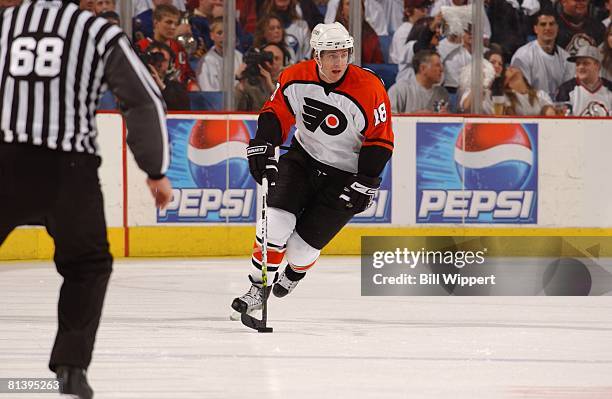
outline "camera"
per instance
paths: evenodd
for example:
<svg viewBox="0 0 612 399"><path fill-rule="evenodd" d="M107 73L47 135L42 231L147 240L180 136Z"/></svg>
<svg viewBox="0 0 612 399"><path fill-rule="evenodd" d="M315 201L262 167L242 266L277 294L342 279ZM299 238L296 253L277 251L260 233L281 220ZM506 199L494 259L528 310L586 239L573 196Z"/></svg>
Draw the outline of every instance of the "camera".
<svg viewBox="0 0 612 399"><path fill-rule="evenodd" d="M243 57L243 61L246 65L246 68L244 72L242 77L245 77L251 85L257 85L260 81L261 74L260 72L259 65L264 66L265 62L273 62L273 52L262 51L258 49L250 49Z"/></svg>
<svg viewBox="0 0 612 399"><path fill-rule="evenodd" d="M143 54L142 53L140 58L145 65L150 65L157 69L161 68L161 65L165 59L164 54L161 52L154 52L148 51Z"/></svg>

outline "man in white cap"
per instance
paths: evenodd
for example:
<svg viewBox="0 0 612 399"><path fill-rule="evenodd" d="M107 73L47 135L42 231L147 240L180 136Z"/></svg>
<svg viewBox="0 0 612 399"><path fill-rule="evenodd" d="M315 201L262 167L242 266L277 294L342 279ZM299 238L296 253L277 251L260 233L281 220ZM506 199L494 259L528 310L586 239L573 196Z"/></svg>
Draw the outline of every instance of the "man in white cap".
<svg viewBox="0 0 612 399"><path fill-rule="evenodd" d="M560 87L556 97L556 101L565 102L572 107L572 115L583 116L600 117L612 115L612 82L600 77L600 73L602 57L598 48L588 45L579 48L575 55L568 57L568 61L576 64L576 77L562 84Z"/></svg>
<svg viewBox="0 0 612 399"><path fill-rule="evenodd" d="M390 102L381 80L372 72L351 64L354 41L346 29L338 22L330 24L319 24L313 30L310 43L314 53L313 59L288 67L280 75L276 90L260 111L256 136L250 141L247 151L251 175L259 184L265 176L270 185L267 200L267 266L269 283L275 296L282 297L290 293L318 259L321 250L344 226L353 216L369 207L380 185L380 176L393 151L393 137ZM231 306L237 313L249 313L262 307L263 298L261 228L258 228L253 250L249 278L251 286L246 294L234 299ZM276 161L275 149L287 139L290 129L294 124L297 129L291 144L291 149ZM278 278L277 270L286 260L287 266Z"/></svg>

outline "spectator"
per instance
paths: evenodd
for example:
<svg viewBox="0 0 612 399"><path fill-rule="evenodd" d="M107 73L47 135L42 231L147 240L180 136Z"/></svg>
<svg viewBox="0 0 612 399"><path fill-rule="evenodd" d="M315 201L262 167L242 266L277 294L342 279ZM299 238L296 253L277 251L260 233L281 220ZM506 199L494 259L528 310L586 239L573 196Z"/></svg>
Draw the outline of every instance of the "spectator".
<svg viewBox="0 0 612 399"><path fill-rule="evenodd" d="M536 35L537 39L523 46L516 51L511 61L511 65L519 68L525 77L535 89L545 91L552 97L556 94L557 90L562 83L572 78L575 72L573 64L567 62L568 54L565 50L556 44L559 27L552 11L544 11L537 14L533 20L533 28Z"/></svg>
<svg viewBox="0 0 612 399"><path fill-rule="evenodd" d="M198 67L197 80L202 91L221 91L223 80L223 43L224 39L223 24L223 18L219 17L214 19L210 25L211 38L214 43L213 46L200 61ZM242 62L242 55L239 51L235 50L234 61L234 71L237 72Z"/></svg>
<svg viewBox="0 0 612 399"><path fill-rule="evenodd" d="M506 69L503 77L498 78L494 81L492 90L486 89L483 98L483 113L488 114L494 114L494 101L493 96L500 96L504 97L504 115L520 115L524 116L547 115L553 116L555 112L550 96L544 91L533 88L525 78L520 69L511 66ZM471 101L471 90L468 89L461 98L461 109L469 109ZM495 86L499 86L502 92L496 93Z"/></svg>
<svg viewBox="0 0 612 399"><path fill-rule="evenodd" d="M251 0L236 0L236 8L238 15L238 21L246 33L254 34L256 28L257 20L257 16L256 3Z"/></svg>
<svg viewBox="0 0 612 399"><path fill-rule="evenodd" d="M413 57L413 68L416 72L410 79L397 82L389 89L389 96L392 108L392 112L399 113L417 113L448 112L447 108L449 101L449 96L447 91L439 85L442 80L444 69L439 55L434 50L421 50Z"/></svg>
<svg viewBox="0 0 612 399"><path fill-rule="evenodd" d="M392 42L390 46L389 55L389 62L397 64L401 63L402 59L402 55L406 53L405 47L408 45L407 39L415 23L420 19L427 16L428 10L431 5L431 0L404 0L404 8L403 12L404 16L404 22L398 27L393 36Z"/></svg>
<svg viewBox="0 0 612 399"><path fill-rule="evenodd" d="M388 35L388 24L383 7L375 0L361 0L364 1L365 9L363 16L370 25L373 28L377 35L384 36ZM325 16L325 23L332 23L337 20L338 9L340 8L341 0L328 0L327 9Z"/></svg>
<svg viewBox="0 0 612 399"><path fill-rule="evenodd" d="M155 9L153 16L153 40L148 38L142 39L137 43L141 51L146 51L152 41L155 41L163 43L170 47L174 54L174 65L179 74L178 81L186 86L189 91L198 91L199 88L195 79L195 75L188 62L188 58L184 48L176 39L176 30L179 23L180 11L172 5L158 5Z"/></svg>
<svg viewBox="0 0 612 399"><path fill-rule="evenodd" d="M398 71L396 81L409 79L414 73L412 66L412 61L415 53L423 49L436 50L440 40L441 26L441 15L435 18L431 17L423 17L416 22L406 40L406 45L402 48L399 56Z"/></svg>
<svg viewBox="0 0 612 399"><path fill-rule="evenodd" d="M118 14L114 11L105 11L98 15L101 17L106 19L111 23L115 25L120 25L120 18Z"/></svg>
<svg viewBox="0 0 612 399"><path fill-rule="evenodd" d="M596 46L602 43L606 29L602 23L588 16L588 12L589 0L560 0L561 10L558 15L557 21L559 25L559 32L557 38L557 44L563 48L571 55L576 54L578 48L584 45L589 45Z"/></svg>
<svg viewBox="0 0 612 399"><path fill-rule="evenodd" d="M404 15L406 6L405 4L405 0L384 0L380 2L383 7L384 11L385 19L387 21L389 34L395 33L405 21Z"/></svg>
<svg viewBox="0 0 612 399"><path fill-rule="evenodd" d="M538 0L533 1L499 0L489 0L487 10L488 17L493 23L491 27L491 42L498 43L502 47L504 58L509 60L518 48L527 43L527 39L531 32L530 17L540 10L540 4Z"/></svg>
<svg viewBox="0 0 612 399"><path fill-rule="evenodd" d="M263 66L259 65L251 65L251 70L247 71L248 65L243 64L240 78L235 90L235 107L237 111L258 111L270 97L276 88L276 84L279 76L283 68L287 65L285 49L278 44L269 44L262 48L262 51L273 53L273 58L272 62L265 62ZM259 71L259 76L256 75L255 66Z"/></svg>
<svg viewBox="0 0 612 399"><path fill-rule="evenodd" d="M434 17L441 13L441 6L457 7L464 6L471 3L471 1L465 0L435 0L431 9L430 10L430 16ZM483 35L485 42L487 45L491 37L491 25L489 20L485 11L483 10L482 24L483 28Z"/></svg>
<svg viewBox="0 0 612 399"><path fill-rule="evenodd" d="M496 78L502 76L505 70L505 66L503 53L501 47L494 43L490 45L489 50L485 52L484 57L487 60L491 63L494 69Z"/></svg>
<svg viewBox="0 0 612 399"><path fill-rule="evenodd" d="M457 109L461 112L472 112L472 105L473 99L471 94L472 74L472 65L468 64L461 69L459 76L459 87L457 96L460 100ZM499 96L503 95L503 84L505 73L505 66L502 70L502 74L497 75L494 66L485 57L482 61L482 70L481 79L483 90L483 99L491 90L492 83L496 81L496 86L493 90L494 94Z"/></svg>
<svg viewBox="0 0 612 399"><path fill-rule="evenodd" d="M378 36L370 24L363 18L362 25L361 48L361 64L379 64L384 63L384 60ZM336 21L339 22L348 30L350 29L349 23L350 5L350 0L341 0L341 7L338 7L336 15ZM362 11L365 12L363 0L356 0L362 2Z"/></svg>
<svg viewBox="0 0 612 399"><path fill-rule="evenodd" d="M612 24L607 27L606 33L606 37L601 46L602 58L601 76L606 79L612 81Z"/></svg>
<svg viewBox="0 0 612 399"><path fill-rule="evenodd" d="M217 6L223 6L223 0L199 0L198 7L194 9L193 14L189 20L195 37L200 43L204 43L206 50L210 49L214 44L210 37L210 29L209 25L213 18L213 9Z"/></svg>
<svg viewBox="0 0 612 399"><path fill-rule="evenodd" d="M299 15L297 8L297 0L266 0L262 8L263 15L273 14L279 16L285 32L285 42L295 53L298 61L310 58L311 49L309 41L310 39L310 31L307 23Z"/></svg>
<svg viewBox="0 0 612 399"><path fill-rule="evenodd" d="M184 85L177 81L174 77L172 70L174 66L174 52L166 44L159 42L152 42L146 50L144 58L154 80L161 91L168 110L190 110L190 103L187 91Z"/></svg>
<svg viewBox="0 0 612 399"><path fill-rule="evenodd" d="M137 15L145 11L149 10L153 10L155 6L154 0L132 0L133 8L133 15ZM180 11L186 11L186 4L185 0L170 0L169 4L173 5Z"/></svg>
<svg viewBox="0 0 612 399"><path fill-rule="evenodd" d="M16 6L21 4L22 0L0 0L0 11L3 9Z"/></svg>
<svg viewBox="0 0 612 399"><path fill-rule="evenodd" d="M223 0L199 0L199 4L198 8L194 9L193 15L189 19L193 35L199 46L199 51L196 57L198 58L214 45L210 35L210 24L212 20L218 17L223 17L224 11L223 4ZM252 46L253 39L251 34L245 31L237 19L235 24L236 34L236 46L242 53Z"/></svg>
<svg viewBox="0 0 612 399"><path fill-rule="evenodd" d="M91 12L95 14L95 0L80 0L79 4L79 8L82 10L86 10Z"/></svg>
<svg viewBox="0 0 612 399"><path fill-rule="evenodd" d="M107 11L111 11L115 12L116 10L116 5L115 0L95 0L94 8L95 10L95 14L99 16L103 13Z"/></svg>
<svg viewBox="0 0 612 399"><path fill-rule="evenodd" d="M133 20L133 39L136 43L141 40L145 38L153 38L153 15L155 8L161 5L172 5L172 0L152 0L153 4L152 8L147 9L136 15Z"/></svg>
<svg viewBox="0 0 612 399"><path fill-rule="evenodd" d="M280 17L274 14L269 14L264 16L259 20L255 34L254 45L255 47L260 48L267 44L273 43L278 45L284 49L284 53L289 54L290 63L294 63L297 62L297 56L291 47L287 45L286 33L283 27Z"/></svg>
<svg viewBox="0 0 612 399"><path fill-rule="evenodd" d="M444 67L446 72L443 84L450 94L455 94L459 86L459 74L463 67L471 63L472 41L471 26L468 26L459 39L459 43L456 42L457 38L455 38L451 35L441 40L438 49L443 61Z"/></svg>
<svg viewBox="0 0 612 399"><path fill-rule="evenodd" d="M576 116L609 116L612 109L612 82L600 76L601 63L602 57L598 48L591 46L581 46L575 55L568 58L568 61L576 63L576 74L574 78L562 84L557 94L556 100L566 102L571 106L572 114Z"/></svg>
<svg viewBox="0 0 612 399"><path fill-rule="evenodd" d="M306 21L311 32L317 24L324 22L324 18L314 0L299 0L298 11L301 11L302 18Z"/></svg>
<svg viewBox="0 0 612 399"><path fill-rule="evenodd" d="M608 11L608 17L603 20L602 19L602 23L607 29L609 26L611 21L612 11L612 0L608 0L605 2L605 6Z"/></svg>

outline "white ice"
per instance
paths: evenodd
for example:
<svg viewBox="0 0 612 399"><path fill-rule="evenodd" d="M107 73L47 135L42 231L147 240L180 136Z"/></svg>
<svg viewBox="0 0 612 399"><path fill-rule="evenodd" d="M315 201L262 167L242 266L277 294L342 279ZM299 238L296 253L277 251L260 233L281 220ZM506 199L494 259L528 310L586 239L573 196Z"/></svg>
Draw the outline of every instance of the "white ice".
<svg viewBox="0 0 612 399"><path fill-rule="evenodd" d="M248 289L247 273L249 260L242 258L194 259L119 260L115 264L89 375L97 399L116 398L250 398L254 399L371 398L612 398L612 297L361 297L359 258L323 257L289 297L270 301L269 318L273 334L260 334L228 319L231 300ZM50 262L7 262L0 264L0 377L53 377L46 367L56 328L56 303L61 279ZM0 398L31 399L57 397L51 394L0 394Z"/></svg>

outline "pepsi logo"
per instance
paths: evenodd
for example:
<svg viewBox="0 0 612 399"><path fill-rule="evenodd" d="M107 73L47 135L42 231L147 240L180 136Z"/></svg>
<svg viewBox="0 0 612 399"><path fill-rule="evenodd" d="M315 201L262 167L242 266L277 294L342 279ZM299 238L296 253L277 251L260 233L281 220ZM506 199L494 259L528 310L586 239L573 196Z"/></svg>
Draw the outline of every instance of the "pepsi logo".
<svg viewBox="0 0 612 399"><path fill-rule="evenodd" d="M245 155L250 137L249 130L243 121L235 120L196 120L190 133L187 155L189 167L193 179L199 188L226 188L226 176L229 176L229 188L247 188L250 181L248 162Z"/></svg>
<svg viewBox="0 0 612 399"><path fill-rule="evenodd" d="M454 158L457 172L466 189L473 190L492 190L496 191L511 190L522 190L527 181L534 163L534 156L533 147L528 134L520 124L465 124L457 138L454 151Z"/></svg>

